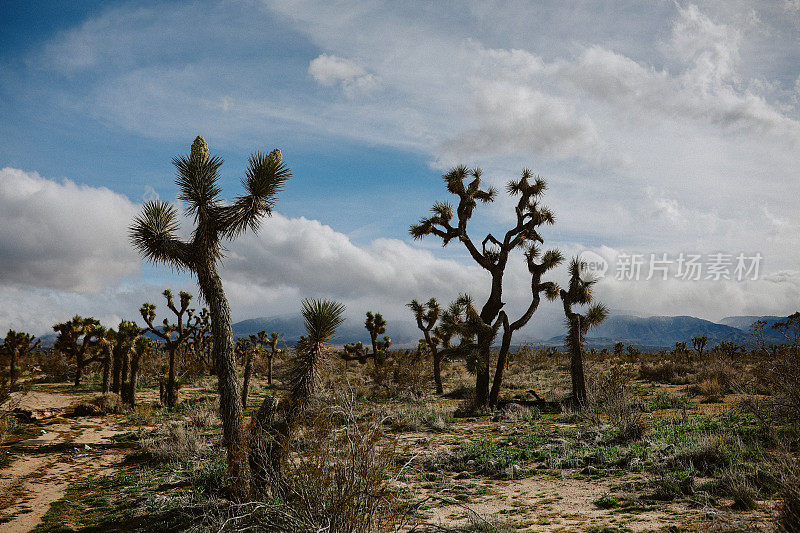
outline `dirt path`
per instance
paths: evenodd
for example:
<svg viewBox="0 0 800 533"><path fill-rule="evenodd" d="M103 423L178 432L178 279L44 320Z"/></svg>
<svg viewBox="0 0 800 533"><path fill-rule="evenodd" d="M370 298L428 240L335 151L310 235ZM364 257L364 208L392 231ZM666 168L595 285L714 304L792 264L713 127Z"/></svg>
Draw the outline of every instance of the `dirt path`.
<svg viewBox="0 0 800 533"><path fill-rule="evenodd" d="M28 532L37 526L53 502L63 497L70 484L94 475L103 475L112 470L124 457L124 450L114 448L108 437L124 432L109 418L66 418L57 417L43 420L36 423L41 434L36 437L4 445L1 451L10 453L10 464L0 470L0 521L0 529L7 533ZM31 393L21 400L20 406L29 410L62 410L76 399L65 394Z"/></svg>

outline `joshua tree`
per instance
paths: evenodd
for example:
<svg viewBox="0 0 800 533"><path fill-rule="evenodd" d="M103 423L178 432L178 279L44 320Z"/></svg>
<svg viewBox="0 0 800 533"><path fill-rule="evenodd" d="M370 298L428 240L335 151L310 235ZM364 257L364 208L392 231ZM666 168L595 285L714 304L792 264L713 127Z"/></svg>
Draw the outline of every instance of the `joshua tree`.
<svg viewBox="0 0 800 533"><path fill-rule="evenodd" d="M538 308L541 300L541 294L544 293L547 299L552 301L558 298L560 287L552 282L542 282L541 279L544 273L560 264L563 260L563 256L559 250L549 250L544 253L540 262L536 262L540 252L535 243L530 243L525 252L525 256L528 270L531 275L531 288L532 298L528 308L516 321L510 322L505 312L501 311L500 316L502 320L503 335L494 378L491 389L489 401L491 407L495 407L498 402L499 393L503 378L503 373L507 366L509 352L513 333L528 323L530 319Z"/></svg>
<svg viewBox="0 0 800 533"><path fill-rule="evenodd" d="M152 339L145 337L138 337L135 341L131 353L130 368L128 380L122 383L122 401L132 407L135 405L135 394L139 367L141 360L152 356L153 352L153 343Z"/></svg>
<svg viewBox="0 0 800 533"><path fill-rule="evenodd" d="M277 351L277 346L280 336L278 332L273 331L270 334L269 342L268 343L270 350L267 354L268 370L268 385L272 387L273 362L275 355Z"/></svg>
<svg viewBox="0 0 800 533"><path fill-rule="evenodd" d="M499 240L489 233L481 242L480 249L467 234L467 225L478 202L485 203L492 202L497 194L494 188L481 189L481 170L458 166L443 176L448 191L459 198L455 212L448 202L436 202L432 208L432 216L422 219L409 230L415 240L432 234L442 239L444 247L455 238L464 244L473 259L492 276L490 296L479 312L480 321L475 324L477 341L478 370L476 374L476 387L475 408L485 408L489 402L490 352L492 343L504 321L508 320L502 307L503 278L510 254L516 248L543 241L537 230L542 224L554 224L554 217L551 211L539 204L539 199L546 187L545 181L539 177L534 178L526 168L519 179L508 182L507 190L510 195L519 197L515 210L516 224ZM527 316L523 324L531 317Z"/></svg>
<svg viewBox="0 0 800 533"><path fill-rule="evenodd" d="M431 298L427 303L421 304L416 298L406 305L412 310L418 327L423 332L426 348L431 354L433 359L434 381L437 394L442 394L443 390L440 367L441 363L441 356L438 349L440 339L431 333L441 313L441 309L435 298Z"/></svg>
<svg viewBox="0 0 800 533"><path fill-rule="evenodd" d="M166 317L163 321L163 325L159 328L154 326L153 321L156 315L156 304L144 303L140 309L140 313L147 326L146 331L162 339L169 358L165 400L166 407L170 408L174 407L177 401L175 371L175 356L178 349L185 344L191 332L189 321L185 319L192 296L184 291L180 291L180 309L175 306L173 296L170 290L166 289L163 294L167 301L167 306L176 317L176 322L171 324Z"/></svg>
<svg viewBox="0 0 800 533"><path fill-rule="evenodd" d="M249 484L249 468L245 458L242 410L234 357L234 344L229 305L217 269L217 260L223 256L223 240L231 240L248 229L257 230L263 216L270 215L278 192L291 173L283 163L280 150L274 150L268 155L258 153L251 155L243 183L247 193L228 204L221 202L218 181L222 160L216 156L211 157L205 140L198 136L192 145L190 155L173 158L173 163L177 170L176 182L180 190L179 198L186 204L186 214L194 217L195 227L190 242L180 241L176 234L178 227L177 212L174 206L157 200L146 203L140 216L136 218L131 229L131 238L134 245L145 258L155 263L169 264L180 270L188 270L196 275L203 300L208 304L211 318L213 344L212 355L216 368L220 398L220 412L233 492L236 497L245 497Z"/></svg>
<svg viewBox="0 0 800 533"><path fill-rule="evenodd" d="M613 352L615 356L620 357L622 356L624 349L625 346L623 342L619 342L615 343L613 348Z"/></svg>
<svg viewBox="0 0 800 533"><path fill-rule="evenodd" d="M380 313L373 314L369 310L366 314L365 327L369 333L372 349L372 354L361 342L345 344L341 357L346 360L356 360L363 364L368 359L373 359L376 366L381 366L383 362L385 355L391 345L391 340L388 336L384 336L383 340L378 341L378 336L385 333L386 322Z"/></svg>
<svg viewBox="0 0 800 533"><path fill-rule="evenodd" d="M117 393L121 393L121 386L127 379L129 360L129 355L137 338L141 335L142 331L134 322L122 320L119 325L116 331L110 330L113 344L112 353L111 391Z"/></svg>
<svg viewBox="0 0 800 533"><path fill-rule="evenodd" d="M698 353L698 357L702 358L704 350L706 346L708 341L708 337L704 335L705 336L696 336L691 339L694 348Z"/></svg>
<svg viewBox="0 0 800 533"><path fill-rule="evenodd" d="M10 329L6 335L2 347L2 351L9 360L9 386L13 387L16 381L17 375L17 361L23 357L37 349L40 345L40 341L35 339L35 337L29 334L15 331Z"/></svg>
<svg viewBox="0 0 800 533"><path fill-rule="evenodd" d="M582 353L585 336L589 330L597 326L607 318L609 310L603 305L598 303L592 304L592 288L598 279L582 279L581 274L583 264L577 257L570 262L569 269L570 278L568 290L561 289L560 294L568 327L568 332L566 344L570 354L570 368L572 383L572 395L571 400L574 406L581 408L588 406L583 366ZM586 314L582 315L572 310L573 305L589 305Z"/></svg>
<svg viewBox="0 0 800 533"><path fill-rule="evenodd" d="M273 361L277 351L277 345L281 335L277 332L274 331L270 333L268 338L266 331L262 330L256 335L250 335L250 338L253 343L263 348L269 347L269 351L266 352L267 364L267 371L268 385L272 387Z"/></svg>
<svg viewBox="0 0 800 533"><path fill-rule="evenodd" d="M244 359L244 372L242 388L242 406L244 410L247 406L247 401L249 393L249 385L252 372L253 358L256 352L260 350L256 335L250 335L249 339L239 339L236 344L236 351L240 353Z"/></svg>
<svg viewBox="0 0 800 533"><path fill-rule="evenodd" d="M192 315L191 320L186 323L191 323L191 331L188 343L189 350L196 361L199 361L213 376L216 372L211 352L212 341L210 316L207 308L203 308L198 315L192 308L187 312Z"/></svg>
<svg viewBox="0 0 800 533"><path fill-rule="evenodd" d="M334 336L336 329L343 321L344 305L326 300L303 300L302 309L307 334L301 337L294 346L288 375L289 391L285 398L279 402L270 395L265 398L253 422L250 462L253 472L254 488L257 493L263 493L269 482L275 494L282 494L284 489L282 465L289 455L289 441L303 412L316 389L320 369L330 350L328 344Z"/></svg>
<svg viewBox="0 0 800 533"><path fill-rule="evenodd" d="M75 359L76 365L75 386L79 386L84 368L99 358L101 354L96 354L87 360L86 355L97 347L102 329L98 320L91 317L84 318L76 314L70 321L56 324L52 327L58 334L54 348L64 353L67 357Z"/></svg>
<svg viewBox="0 0 800 533"><path fill-rule="evenodd" d="M101 326L97 330L98 361L100 362L102 370L102 384L101 389L103 394L109 393L110 383L111 363L114 331Z"/></svg>

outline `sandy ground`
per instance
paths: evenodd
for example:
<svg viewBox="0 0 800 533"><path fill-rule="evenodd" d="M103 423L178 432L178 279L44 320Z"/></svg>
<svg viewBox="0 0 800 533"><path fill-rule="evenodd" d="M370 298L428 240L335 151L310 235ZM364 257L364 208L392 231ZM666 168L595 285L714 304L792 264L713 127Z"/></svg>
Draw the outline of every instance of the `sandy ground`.
<svg viewBox="0 0 800 533"><path fill-rule="evenodd" d="M3 446L2 451L11 451L11 463L0 471L0 516L14 516L12 520L0 525L0 530L10 533L30 531L38 524L53 502L61 498L70 484L92 475L106 473L124 458L124 451L101 447L109 442L108 437L124 431L115 428L113 423L97 418L53 418L53 413L62 413L68 407L83 399L90 398L92 394L75 395L67 393L30 392L24 395L18 394L5 404L48 416L36 424L40 432L39 436Z"/></svg>

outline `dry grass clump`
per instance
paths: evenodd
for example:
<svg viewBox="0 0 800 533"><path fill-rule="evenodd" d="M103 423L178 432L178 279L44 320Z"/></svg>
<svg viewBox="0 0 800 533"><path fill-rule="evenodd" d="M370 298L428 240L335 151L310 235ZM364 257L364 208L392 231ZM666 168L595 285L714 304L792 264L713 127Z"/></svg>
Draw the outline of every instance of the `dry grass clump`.
<svg viewBox="0 0 800 533"><path fill-rule="evenodd" d="M450 425L449 421L452 416L452 411L438 407L428 408L397 407L387 410L384 414L384 423L396 431L413 431L430 430L440 432L446 430Z"/></svg>
<svg viewBox="0 0 800 533"><path fill-rule="evenodd" d="M688 383L688 374L693 370L689 364L667 360L665 361L650 363L642 362L639 371L640 378L646 381L671 384L684 384Z"/></svg>
<svg viewBox="0 0 800 533"><path fill-rule="evenodd" d="M211 450L209 446L200 435L197 427L191 425L186 422L171 422L157 428L147 436L140 440L140 447L145 454L152 459L159 462L182 461L189 459L197 459L209 455Z"/></svg>
<svg viewBox="0 0 800 533"><path fill-rule="evenodd" d="M206 429L212 427L218 420L218 408L210 403L200 403L191 405L187 410L187 418L186 423L191 427L202 429Z"/></svg>
<svg viewBox="0 0 800 533"><path fill-rule="evenodd" d="M302 429L292 436L289 449L297 450L284 465L284 484L278 492L281 506L264 508L262 512L237 524L238 528L265 528L269 531L326 531L347 533L395 531L404 506L396 489L395 458L393 446L382 439L382 418L358 421L352 398L339 396L338 404L317 404L304 415L301 422Z"/></svg>
<svg viewBox="0 0 800 533"><path fill-rule="evenodd" d="M524 422L532 423L542 418L542 411L536 407L532 407L514 404L509 404L504 407L493 417L493 421Z"/></svg>
<svg viewBox="0 0 800 533"><path fill-rule="evenodd" d="M123 412L126 408L118 394L114 393L106 393L94 397L91 401L77 404L72 409L72 416L80 417L85 416L101 416L109 414L118 414Z"/></svg>
<svg viewBox="0 0 800 533"><path fill-rule="evenodd" d="M728 468L723 474L720 483L722 491L726 496L733 499L732 509L742 511L748 511L756 509L758 506L757 500L758 496L758 492L747 477L740 469Z"/></svg>
<svg viewBox="0 0 800 533"><path fill-rule="evenodd" d="M614 441L621 443L627 443L641 440L648 427L644 418L645 405L639 398L632 394L628 385L633 373L625 367L620 365L616 365L605 371L597 369L590 372L589 387L590 393L591 409L595 415L606 414L615 431Z"/></svg>
<svg viewBox="0 0 800 533"><path fill-rule="evenodd" d="M693 388L693 391L697 394L703 397L703 403L716 403L721 402L725 395L726 389L716 376L698 382Z"/></svg>
<svg viewBox="0 0 800 533"><path fill-rule="evenodd" d="M705 361L705 362L700 368L697 375L697 379L698 383L706 381L717 382L721 388L725 393L729 390L736 384L737 378L741 370L734 367L732 363L719 357L713 357Z"/></svg>
<svg viewBox="0 0 800 533"><path fill-rule="evenodd" d="M704 475L712 475L716 472L725 468L731 464L731 445L723 436L711 433L705 433L699 435L690 441L687 445L672 456L670 463L698 473Z"/></svg>
<svg viewBox="0 0 800 533"><path fill-rule="evenodd" d="M800 459L788 453L783 453L776 462L775 469L779 477L781 502L777 519L777 530L783 533L800 533Z"/></svg>

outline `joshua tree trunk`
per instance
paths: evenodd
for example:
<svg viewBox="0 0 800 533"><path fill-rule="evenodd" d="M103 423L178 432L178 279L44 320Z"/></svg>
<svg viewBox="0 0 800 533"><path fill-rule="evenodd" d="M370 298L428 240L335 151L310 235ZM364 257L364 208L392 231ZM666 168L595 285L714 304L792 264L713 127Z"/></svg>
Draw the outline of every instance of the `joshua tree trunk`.
<svg viewBox="0 0 800 533"><path fill-rule="evenodd" d="M74 385L77 387L80 386L80 382L81 382L84 364L83 354L79 351L76 356L76 372L74 381Z"/></svg>
<svg viewBox="0 0 800 533"><path fill-rule="evenodd" d="M249 466L243 436L243 412L237 377L234 353L235 349L229 305L222 284L215 267L213 258L208 258L197 271L199 285L204 299L208 303L211 317L213 351L216 355L216 367L218 378L218 389L220 397L220 413L223 425L223 441L227 449L230 479L235 482L234 493L243 495L250 487Z"/></svg>
<svg viewBox="0 0 800 533"><path fill-rule="evenodd" d="M18 355L19 350L16 347L10 350L9 382L11 388L15 385L16 377L16 362Z"/></svg>
<svg viewBox="0 0 800 533"><path fill-rule="evenodd" d="M135 393L137 384L138 370L140 354L136 352L134 352L131 357L130 368L130 376L125 388L125 396L124 401L132 407L135 406Z"/></svg>
<svg viewBox="0 0 800 533"><path fill-rule="evenodd" d="M175 378L175 353L178 346L172 345L169 351L169 364L166 388L166 407L170 408L174 408L176 403Z"/></svg>
<svg viewBox="0 0 800 533"><path fill-rule="evenodd" d="M242 389L242 408L246 410L249 390L249 384L251 376L252 370L252 362L254 351L254 349L248 349L245 365Z"/></svg>
<svg viewBox="0 0 800 533"><path fill-rule="evenodd" d="M587 406L587 396L582 356L581 321L581 316L577 314L573 313L569 318L568 344L570 353L570 368L572 387L572 400L576 407L583 408Z"/></svg>
<svg viewBox="0 0 800 533"><path fill-rule="evenodd" d="M109 392L110 382L110 354L106 353L103 359L103 368L102 391L104 394Z"/></svg>
<svg viewBox="0 0 800 533"><path fill-rule="evenodd" d="M128 375L129 371L129 357L126 352L122 357L121 369L120 374L120 383L121 385L127 382L129 379Z"/></svg>
<svg viewBox="0 0 800 533"><path fill-rule="evenodd" d="M441 355L438 350L439 349L434 348L433 353L434 380L437 394L443 394L443 387L441 375Z"/></svg>
<svg viewBox="0 0 800 533"><path fill-rule="evenodd" d="M501 386L505 369L506 369L511 340L512 340L513 330L509 327L507 319L504 318L504 328L502 342L498 358L494 377L490 393L489 404L492 408L497 405L499 393Z"/></svg>
<svg viewBox="0 0 800 533"><path fill-rule="evenodd" d="M268 384L271 388L272 384L273 364L273 360L275 353L275 349L271 347L271 350L267 358L267 374Z"/></svg>
<svg viewBox="0 0 800 533"><path fill-rule="evenodd" d="M121 369L122 365L121 356L121 349L118 343L114 348L112 354L111 388L111 392L120 393L121 377Z"/></svg>
<svg viewBox="0 0 800 533"><path fill-rule="evenodd" d="M495 337L494 332L482 332L477 335L478 365L478 369L476 379L475 408L479 410L487 408L489 404L489 385L491 350L491 344Z"/></svg>

